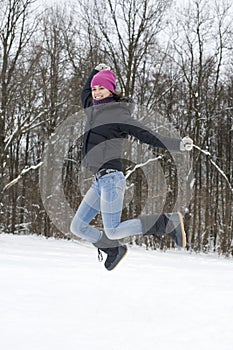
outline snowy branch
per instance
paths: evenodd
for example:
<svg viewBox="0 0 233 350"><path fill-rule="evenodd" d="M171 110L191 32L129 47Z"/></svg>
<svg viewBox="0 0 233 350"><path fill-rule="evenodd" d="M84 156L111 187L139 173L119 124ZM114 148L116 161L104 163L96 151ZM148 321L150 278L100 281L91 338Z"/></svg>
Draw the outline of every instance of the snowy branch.
<svg viewBox="0 0 233 350"><path fill-rule="evenodd" d="M17 183L18 183L18 182L22 177L23 176L29 172L29 171L38 169L43 163L44 162L40 162L39 164L24 168L18 176L9 183L3 188L3 193L6 189L7 190Z"/></svg>
<svg viewBox="0 0 233 350"><path fill-rule="evenodd" d="M163 156L159 156L155 158L151 158L149 159L144 163L136 164L132 170L128 170L126 173L126 174L125 178L127 179L135 170L144 166L150 163L155 161L160 160L164 157Z"/></svg>
<svg viewBox="0 0 233 350"><path fill-rule="evenodd" d="M43 124L49 120L49 118L46 119L41 121L36 124L34 123L43 116L46 112L47 111L42 111L44 112L40 112L32 121L30 121L31 115L27 116L24 120L22 120L21 124L17 127L15 129L12 133L12 134L8 136L5 140L5 145L4 150L6 150L13 141L15 137L17 137L18 134L23 134L34 128L39 126Z"/></svg>
<svg viewBox="0 0 233 350"><path fill-rule="evenodd" d="M211 163L218 171L226 181L233 195L233 189L229 180L227 176L221 168L212 160L211 155L209 152L202 149L198 146L197 145L193 145L193 147L200 151L200 152L204 154L208 157L209 157L209 159Z"/></svg>

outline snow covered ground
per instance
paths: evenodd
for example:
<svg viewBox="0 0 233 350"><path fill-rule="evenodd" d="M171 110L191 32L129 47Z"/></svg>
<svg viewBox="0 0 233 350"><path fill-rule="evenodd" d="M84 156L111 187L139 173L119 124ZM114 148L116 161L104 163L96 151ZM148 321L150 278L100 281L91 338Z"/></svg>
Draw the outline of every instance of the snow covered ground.
<svg viewBox="0 0 233 350"><path fill-rule="evenodd" d="M156 251L147 251L143 248L130 248L126 257L114 271L108 272L97 260L96 249L89 244L30 236L17 236L0 234L0 349L5 350L120 350L147 350L151 349L164 350L198 350L231 350L233 330L233 260L209 256L191 254L180 251L171 251L164 253Z"/></svg>

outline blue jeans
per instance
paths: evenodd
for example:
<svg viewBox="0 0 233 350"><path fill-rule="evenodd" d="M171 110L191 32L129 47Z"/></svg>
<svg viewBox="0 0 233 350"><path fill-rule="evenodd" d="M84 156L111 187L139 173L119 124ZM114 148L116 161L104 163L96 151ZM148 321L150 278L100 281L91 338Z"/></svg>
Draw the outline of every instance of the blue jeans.
<svg viewBox="0 0 233 350"><path fill-rule="evenodd" d="M126 184L125 178L122 172L119 171L105 175L97 180L95 180L83 199L71 223L71 232L76 235L89 241L95 243L101 238L101 232L97 229L89 224L94 217L100 212L101 212L104 230L109 239L118 239L140 234L142 233L142 228L140 219L134 219L121 222L121 218L123 202Z"/></svg>

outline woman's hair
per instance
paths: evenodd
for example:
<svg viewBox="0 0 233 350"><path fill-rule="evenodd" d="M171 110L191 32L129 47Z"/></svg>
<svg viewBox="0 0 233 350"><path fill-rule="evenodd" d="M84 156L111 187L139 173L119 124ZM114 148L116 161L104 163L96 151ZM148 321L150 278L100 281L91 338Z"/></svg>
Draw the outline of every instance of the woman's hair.
<svg viewBox="0 0 233 350"><path fill-rule="evenodd" d="M118 101L122 99L123 97L122 91L116 91L118 92L114 92L112 93L115 100L116 101Z"/></svg>
<svg viewBox="0 0 233 350"><path fill-rule="evenodd" d="M124 94L120 91L116 91L118 92L114 92L112 93L115 101L117 102L121 102L133 104L134 103L132 98L122 95Z"/></svg>

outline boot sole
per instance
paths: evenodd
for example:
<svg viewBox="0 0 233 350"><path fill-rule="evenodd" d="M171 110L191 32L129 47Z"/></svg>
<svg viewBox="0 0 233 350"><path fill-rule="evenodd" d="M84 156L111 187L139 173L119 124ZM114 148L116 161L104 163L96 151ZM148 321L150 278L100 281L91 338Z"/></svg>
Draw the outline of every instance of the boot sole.
<svg viewBox="0 0 233 350"><path fill-rule="evenodd" d="M116 259L112 265L108 267L105 266L105 268L109 271L111 271L116 268L116 267L119 263L126 255L128 251L128 248L125 246L126 249L125 250L121 255L119 255L118 259Z"/></svg>
<svg viewBox="0 0 233 350"><path fill-rule="evenodd" d="M180 223L182 235L182 247L185 248L186 246L186 235L184 227L183 218L181 213L179 212L178 212Z"/></svg>

